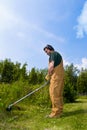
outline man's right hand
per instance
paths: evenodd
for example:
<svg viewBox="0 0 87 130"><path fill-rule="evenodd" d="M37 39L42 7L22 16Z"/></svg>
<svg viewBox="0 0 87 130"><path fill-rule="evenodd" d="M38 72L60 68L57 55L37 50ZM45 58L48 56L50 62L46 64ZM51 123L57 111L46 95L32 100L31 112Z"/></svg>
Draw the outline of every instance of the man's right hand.
<svg viewBox="0 0 87 130"><path fill-rule="evenodd" d="M45 77L46 80L49 81L51 77L51 76L47 74Z"/></svg>

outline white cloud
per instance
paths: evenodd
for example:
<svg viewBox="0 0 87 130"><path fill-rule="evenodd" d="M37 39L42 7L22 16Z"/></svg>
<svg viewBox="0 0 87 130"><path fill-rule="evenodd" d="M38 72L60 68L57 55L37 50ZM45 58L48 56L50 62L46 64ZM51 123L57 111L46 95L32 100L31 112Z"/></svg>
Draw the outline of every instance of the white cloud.
<svg viewBox="0 0 87 130"><path fill-rule="evenodd" d="M82 64L75 64L75 66L79 69L83 68L86 69L87 69L87 58L82 58L81 63Z"/></svg>
<svg viewBox="0 0 87 130"><path fill-rule="evenodd" d="M87 36L87 1L86 1L83 8L81 13L79 17L77 19L78 25L76 26L77 32L77 38L83 38L85 33Z"/></svg>
<svg viewBox="0 0 87 130"><path fill-rule="evenodd" d="M80 65L84 68L87 68L87 58L82 58L82 65Z"/></svg>
<svg viewBox="0 0 87 130"><path fill-rule="evenodd" d="M81 63L80 64L76 64L74 63L72 64L80 70L83 68L83 69L87 69L87 57L86 59L85 57L81 59ZM64 66L69 65L72 63L65 59L62 61L64 62Z"/></svg>
<svg viewBox="0 0 87 130"><path fill-rule="evenodd" d="M70 62L65 60L63 60L64 66L69 65L70 65Z"/></svg>

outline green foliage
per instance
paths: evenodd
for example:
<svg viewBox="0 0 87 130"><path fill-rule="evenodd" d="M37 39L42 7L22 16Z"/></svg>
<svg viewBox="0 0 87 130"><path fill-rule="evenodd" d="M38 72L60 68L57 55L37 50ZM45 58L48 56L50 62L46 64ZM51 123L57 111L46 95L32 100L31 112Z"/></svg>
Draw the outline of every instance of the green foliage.
<svg viewBox="0 0 87 130"><path fill-rule="evenodd" d="M26 70L27 65L26 63L21 66L21 63L17 62L14 64L10 59L6 59L6 60L0 62L0 82L3 83L3 82L6 83L12 83L16 81L21 80L25 82L26 81L28 81L29 84L35 84L33 85L38 84L42 84L40 83L44 82L45 79L44 78L47 72L47 69L43 69L41 71L41 69L39 70L35 68L32 68L30 72L27 72L27 68Z"/></svg>
<svg viewBox="0 0 87 130"><path fill-rule="evenodd" d="M84 70L83 69L78 77L77 83L77 87L78 93L83 94L87 94L87 69Z"/></svg>
<svg viewBox="0 0 87 130"><path fill-rule="evenodd" d="M4 62L2 74L2 78L1 81L7 83L11 83L13 79L13 71L14 67L13 69L13 64L14 63L10 62L10 60L5 60Z"/></svg>
<svg viewBox="0 0 87 130"><path fill-rule="evenodd" d="M15 65L14 63L13 75L13 82L14 82L20 79L20 71L21 73L20 68L21 64L17 62L16 63Z"/></svg>
<svg viewBox="0 0 87 130"><path fill-rule="evenodd" d="M65 102L74 102L76 100L77 96L77 89L76 85L77 81L77 77L76 72L78 71L77 68L74 67L72 63L70 66L66 66L65 72L65 76L64 89L64 98Z"/></svg>
<svg viewBox="0 0 87 130"><path fill-rule="evenodd" d="M47 73L47 68L41 70L34 68L32 68L30 72L27 72L26 66L27 66L26 62L25 64L21 66L21 63L17 62L15 64L9 59L7 59L3 61L0 61L0 83L5 85L6 83L7 88L6 92L7 92L9 98L14 96L15 99L18 98L27 93L28 92L24 93L24 90L23 85L27 83L26 91L27 89L29 92L33 90L34 88L39 86L44 83L45 79L46 78L44 78ZM79 75L77 75L79 71L73 64L65 66L65 75L64 90L64 94L63 92L65 102L74 102L76 100L77 96L78 93L82 94L87 93L87 70L82 70ZM42 103L43 104L48 102L49 105L49 93L46 89L43 94L43 91L40 91L39 95L35 95L36 103L38 104ZM32 96L31 102L34 102L34 96ZM2 103L0 103L0 106L2 106ZM0 90L2 88L1 86ZM28 87L29 85L29 89ZM37 99L38 97L38 101ZM0 100L2 100L1 98Z"/></svg>
<svg viewBox="0 0 87 130"><path fill-rule="evenodd" d="M7 106L17 100L25 95L29 90L30 88L26 85L28 84L20 81L19 81L17 82L16 82L12 84L0 84L0 94L1 102L3 103L3 107L6 108L6 106Z"/></svg>
<svg viewBox="0 0 87 130"><path fill-rule="evenodd" d="M37 78L38 80L37 74L35 68L32 68L31 72L29 74L29 83L32 84L36 84L37 82Z"/></svg>
<svg viewBox="0 0 87 130"><path fill-rule="evenodd" d="M79 71L76 67L75 68L73 64L70 65L68 67L68 64L65 68L65 81L72 84L73 85L75 90L77 90L77 86L76 85L78 76L77 78L77 75Z"/></svg>
<svg viewBox="0 0 87 130"><path fill-rule="evenodd" d="M77 91L75 90L73 85L69 83L70 84L65 84L64 89L64 102L69 102L67 103L71 102L74 102L77 98Z"/></svg>
<svg viewBox="0 0 87 130"><path fill-rule="evenodd" d="M6 83L10 83L20 80L20 79L25 80L28 78L27 72L26 69L27 64L24 64L21 68L21 64L17 62L16 63L15 65L13 62L12 63L10 59L6 59L6 60L0 62L0 82L3 83L3 82Z"/></svg>
<svg viewBox="0 0 87 130"><path fill-rule="evenodd" d="M49 85L46 86L38 91L39 92L36 92L31 96L30 101L32 104L38 105L43 106L41 105L47 106L51 106L51 103L49 93ZM39 85L35 85L33 86L33 90L34 90L42 86L43 84Z"/></svg>
<svg viewBox="0 0 87 130"><path fill-rule="evenodd" d="M37 70L34 68L32 68L29 74L29 84L33 84L34 85L39 83L40 85L44 80L44 74L42 70Z"/></svg>
<svg viewBox="0 0 87 130"><path fill-rule="evenodd" d="M44 84L38 85L29 85L28 82L24 82L20 80L21 81L14 82L16 83L8 84L0 84L0 107L1 105L4 109L5 108L10 104L21 98L26 95L35 90L43 85ZM48 89L48 86L45 86L45 87L41 89L37 92L36 92L23 100L22 102L23 102L27 104L42 105L40 106L44 105L49 106L51 104L50 101Z"/></svg>
<svg viewBox="0 0 87 130"><path fill-rule="evenodd" d="M29 78L28 77L26 68L27 64L25 63L20 70L20 76L24 82L25 81Z"/></svg>

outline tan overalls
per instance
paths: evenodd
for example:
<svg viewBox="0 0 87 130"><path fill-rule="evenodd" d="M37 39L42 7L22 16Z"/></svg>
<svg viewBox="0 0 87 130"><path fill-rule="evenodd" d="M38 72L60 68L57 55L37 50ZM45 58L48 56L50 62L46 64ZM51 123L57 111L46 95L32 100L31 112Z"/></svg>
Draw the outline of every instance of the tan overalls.
<svg viewBox="0 0 87 130"><path fill-rule="evenodd" d="M51 111L50 117L54 117L61 114L63 110L63 94L64 80L64 74L63 61L61 61L61 63L57 66L54 68L54 71L51 77L49 90L50 94L50 96L52 103L52 113Z"/></svg>

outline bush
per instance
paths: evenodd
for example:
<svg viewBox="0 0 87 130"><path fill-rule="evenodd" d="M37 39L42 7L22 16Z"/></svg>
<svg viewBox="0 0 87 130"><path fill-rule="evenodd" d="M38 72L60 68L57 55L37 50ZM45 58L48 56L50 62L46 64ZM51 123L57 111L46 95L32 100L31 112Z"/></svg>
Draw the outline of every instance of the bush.
<svg viewBox="0 0 87 130"><path fill-rule="evenodd" d="M31 97L30 102L33 104L39 105L43 105L47 106L47 107L51 105L49 93L49 87L48 89L49 86L48 85L46 86L38 91L39 92L35 92ZM40 85L34 85L33 87L34 91L35 89L40 87L42 84Z"/></svg>
<svg viewBox="0 0 87 130"><path fill-rule="evenodd" d="M44 84L32 85L31 85L26 82L19 81L17 82L16 82L12 84L0 84L0 107L5 108L10 104L18 100L24 96L35 90L43 85ZM50 107L51 105L51 103L49 93L49 85L46 86L28 97L22 101L20 103L37 105ZM65 83L64 92L64 102L74 102L77 97L77 94L75 90L74 89L73 85L70 84L66 85Z"/></svg>
<svg viewBox="0 0 87 130"><path fill-rule="evenodd" d="M77 91L75 90L73 85L71 84L67 84L69 85L65 84L64 89L64 93L63 94L64 98L64 102L71 103L69 102L74 102L76 100L77 96Z"/></svg>
<svg viewBox="0 0 87 130"><path fill-rule="evenodd" d="M27 83L22 82L18 81L20 82L16 82L12 84L0 84L0 99L2 102L4 107L6 107L10 104L19 99L25 95L29 89L28 85L27 84Z"/></svg>
<svg viewBox="0 0 87 130"><path fill-rule="evenodd" d="M0 84L0 106L2 106L4 108L8 107L8 105L18 100L24 96L35 90L41 86L42 85L44 84L38 85L31 85L26 82L19 81L17 82L16 82L12 84ZM37 92L36 92L23 100L19 103L23 103L37 105L43 105L50 106L51 103L50 102L49 94L48 89L49 91L48 86L45 86L45 87L41 89Z"/></svg>

